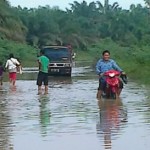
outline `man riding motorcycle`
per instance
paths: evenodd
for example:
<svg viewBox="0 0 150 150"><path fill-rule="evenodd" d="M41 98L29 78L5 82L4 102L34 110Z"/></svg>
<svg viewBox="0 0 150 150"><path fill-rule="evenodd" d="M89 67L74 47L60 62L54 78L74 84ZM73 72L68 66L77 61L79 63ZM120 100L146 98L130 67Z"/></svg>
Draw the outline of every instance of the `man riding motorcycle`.
<svg viewBox="0 0 150 150"><path fill-rule="evenodd" d="M103 91L106 86L106 81L104 76L103 76L106 71L113 70L119 71L122 75L125 75L125 71L124 73L123 71L117 64L113 59L110 59L110 52L107 50L106 50L102 52L102 59L99 59L96 65L96 72L99 76L100 80L99 78L99 85L97 94L97 98L101 98ZM119 96L122 90L123 86L123 84L121 80L120 79L119 87L118 96Z"/></svg>

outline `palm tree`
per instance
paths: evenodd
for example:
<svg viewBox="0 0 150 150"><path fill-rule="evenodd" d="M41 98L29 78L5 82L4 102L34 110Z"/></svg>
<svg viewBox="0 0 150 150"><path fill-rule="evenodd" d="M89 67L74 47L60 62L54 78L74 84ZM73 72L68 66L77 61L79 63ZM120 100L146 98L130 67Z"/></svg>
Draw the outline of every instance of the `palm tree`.
<svg viewBox="0 0 150 150"><path fill-rule="evenodd" d="M114 2L113 5L111 5L109 4L109 0L104 0L104 5L99 1L97 1L98 7L100 12L104 14L105 14L111 11L117 10L119 5L118 2Z"/></svg>
<svg viewBox="0 0 150 150"><path fill-rule="evenodd" d="M150 0L144 0L146 5L150 8Z"/></svg>
<svg viewBox="0 0 150 150"><path fill-rule="evenodd" d="M71 12L78 16L80 16L87 17L92 16L93 12L97 11L96 10L96 4L93 2L92 2L88 5L86 1L81 2L83 3L79 3L76 1L75 0L73 4L69 4L71 5Z"/></svg>

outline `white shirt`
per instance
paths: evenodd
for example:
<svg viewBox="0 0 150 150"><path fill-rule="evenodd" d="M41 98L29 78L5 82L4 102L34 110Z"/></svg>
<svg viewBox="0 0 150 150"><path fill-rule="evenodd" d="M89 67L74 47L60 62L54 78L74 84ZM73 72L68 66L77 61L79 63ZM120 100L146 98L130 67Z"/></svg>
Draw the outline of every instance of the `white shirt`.
<svg viewBox="0 0 150 150"><path fill-rule="evenodd" d="M17 72L16 67L16 65L20 65L20 64L17 59L13 58L9 59L8 59L6 63L5 68L8 68L9 72Z"/></svg>

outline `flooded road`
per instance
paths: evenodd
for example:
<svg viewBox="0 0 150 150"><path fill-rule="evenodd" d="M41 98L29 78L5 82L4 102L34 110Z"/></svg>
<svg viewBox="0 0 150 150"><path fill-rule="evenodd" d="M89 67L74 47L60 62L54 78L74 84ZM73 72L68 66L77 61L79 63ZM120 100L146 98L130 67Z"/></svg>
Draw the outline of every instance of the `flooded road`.
<svg viewBox="0 0 150 150"><path fill-rule="evenodd" d="M17 81L17 89L10 89L8 82L4 82L3 88L0 92L0 150L61 150L102 150L106 149L115 150L150 150L150 102L148 97L148 93L143 86L130 81L124 88L120 99L116 100L107 100L99 101L96 99L96 95L98 83L98 79L89 67L74 67L71 78L62 78L64 77L56 78L50 77L49 82L49 94L45 95L37 95L37 91L36 80L37 74L34 70L31 72L26 71L21 75Z"/></svg>

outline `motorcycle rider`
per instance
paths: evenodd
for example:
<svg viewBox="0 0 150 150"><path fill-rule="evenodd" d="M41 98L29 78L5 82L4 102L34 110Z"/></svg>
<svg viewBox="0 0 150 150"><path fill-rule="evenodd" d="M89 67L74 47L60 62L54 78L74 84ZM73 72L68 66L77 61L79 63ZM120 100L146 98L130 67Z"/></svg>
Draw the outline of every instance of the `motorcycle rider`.
<svg viewBox="0 0 150 150"><path fill-rule="evenodd" d="M124 73L123 71L117 64L113 59L110 59L110 52L108 50L104 50L102 53L102 58L98 60L97 64L96 65L96 72L99 76L99 85L97 94L97 98L101 98L102 94L103 91L106 85L106 83L105 79L103 75L106 71L112 70L116 70L120 72L121 72L121 74L125 75L125 71ZM118 95L119 96L122 90L123 86L123 84L121 80L120 79L120 84L119 88Z"/></svg>

